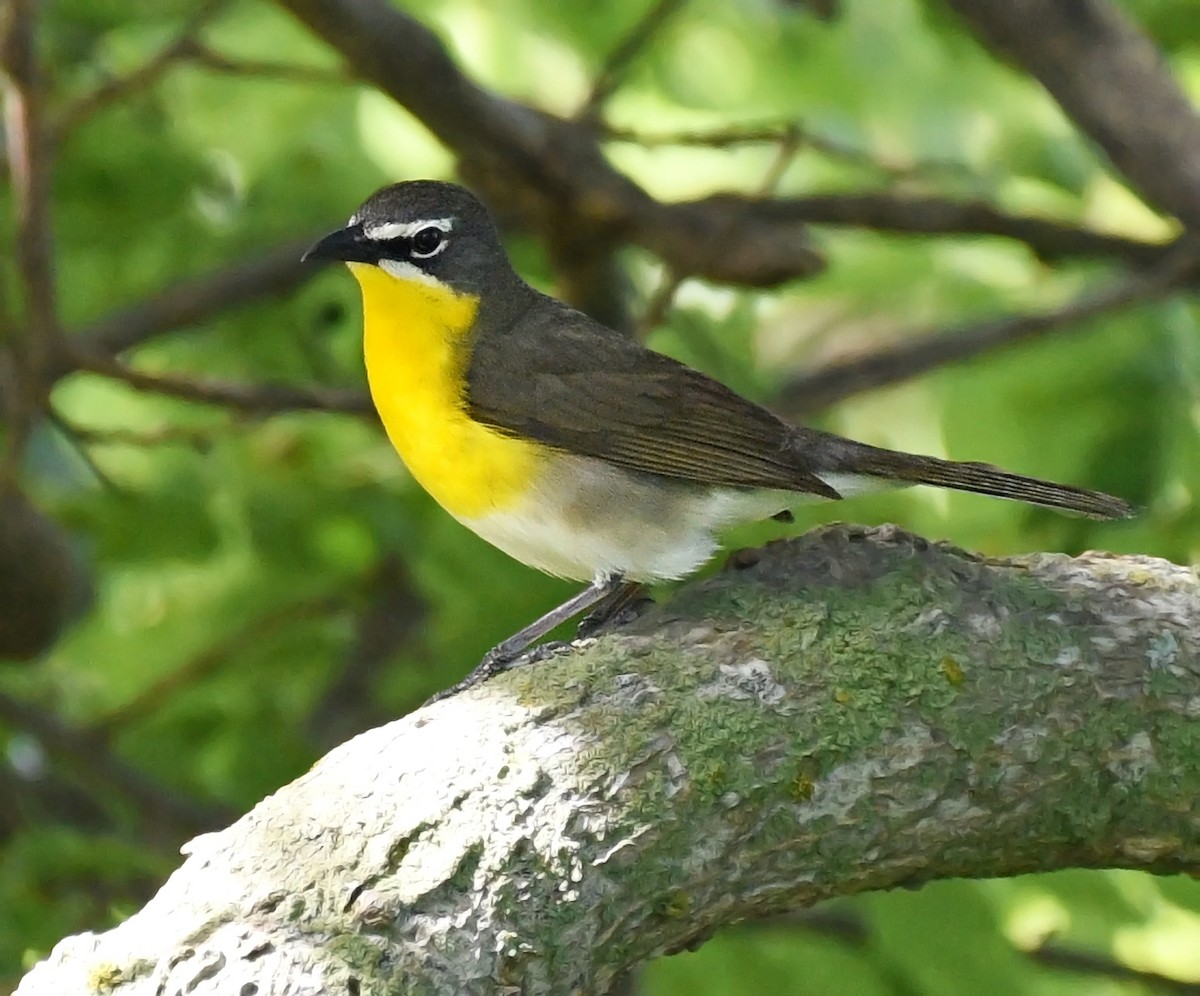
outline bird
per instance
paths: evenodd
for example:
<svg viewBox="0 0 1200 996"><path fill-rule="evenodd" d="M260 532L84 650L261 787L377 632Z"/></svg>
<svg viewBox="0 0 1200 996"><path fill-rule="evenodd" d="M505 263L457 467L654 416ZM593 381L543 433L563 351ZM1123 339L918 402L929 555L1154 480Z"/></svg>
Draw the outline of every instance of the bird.
<svg viewBox="0 0 1200 996"><path fill-rule="evenodd" d="M583 590L491 649L470 674L434 699L459 692L516 665L556 626L589 611L606 620L648 583L683 578L718 552L721 532L736 524L773 517L788 520L792 506L805 499L835 500L872 489L919 484L973 492L1104 518L1126 518L1132 508L1118 496L1007 472L993 466L889 450L787 422L717 380L647 347L530 286L514 269L486 206L463 186L435 180L411 180L388 185L365 200L344 226L319 240L302 259L345 262L362 290L364 358L370 393L387 435L415 480L455 519L509 556L542 572L588 583Z"/></svg>

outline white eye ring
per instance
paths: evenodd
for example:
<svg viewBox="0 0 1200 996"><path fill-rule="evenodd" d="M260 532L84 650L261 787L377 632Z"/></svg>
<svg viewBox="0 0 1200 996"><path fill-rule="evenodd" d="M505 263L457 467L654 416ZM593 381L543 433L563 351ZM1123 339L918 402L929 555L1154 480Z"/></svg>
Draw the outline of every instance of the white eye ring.
<svg viewBox="0 0 1200 996"><path fill-rule="evenodd" d="M447 233L437 226L431 225L421 229L411 237L412 243L410 250L410 256L415 259L428 259L442 252L448 245L448 238ZM433 247L423 249L420 245L421 241L430 242L430 235L436 236L436 242Z"/></svg>

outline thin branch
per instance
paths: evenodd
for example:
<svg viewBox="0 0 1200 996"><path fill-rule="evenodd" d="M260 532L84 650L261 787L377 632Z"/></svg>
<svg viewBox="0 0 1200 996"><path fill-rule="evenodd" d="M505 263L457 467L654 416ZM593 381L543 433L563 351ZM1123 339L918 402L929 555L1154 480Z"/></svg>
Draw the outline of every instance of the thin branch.
<svg viewBox="0 0 1200 996"><path fill-rule="evenodd" d="M1052 968L1110 979L1180 996L1200 996L1200 984L1173 978L1157 973L1133 968L1102 954L1054 944L1047 944L1024 953L1034 962Z"/></svg>
<svg viewBox="0 0 1200 996"><path fill-rule="evenodd" d="M1127 278L1098 291L1090 291L1060 307L1035 314L1025 314L926 333L910 334L900 341L862 356L839 360L791 379L778 395L776 407L791 418L805 417L849 396L903 381L931 370L1074 327L1089 319L1157 300L1174 294L1197 281L1198 247L1191 239L1180 242L1169 256L1153 269Z"/></svg>
<svg viewBox="0 0 1200 996"><path fill-rule="evenodd" d="M1181 219L1188 228L1200 228L1200 114L1185 94L1153 41L1122 10L1105 0L949 0L952 6L1001 57L1019 64L1044 85L1075 123L1105 151L1114 165L1152 206Z"/></svg>
<svg viewBox="0 0 1200 996"><path fill-rule="evenodd" d="M664 26L685 4L688 0L655 0L653 5L609 54L595 80L590 94L576 115L576 120L589 121L594 118L601 107L620 85L631 65Z"/></svg>
<svg viewBox="0 0 1200 996"><path fill-rule="evenodd" d="M57 429L64 440L68 443L102 488L115 494L120 494L124 491L102 468L95 460L81 436L76 430L51 404L46 411L47 420Z"/></svg>
<svg viewBox="0 0 1200 996"><path fill-rule="evenodd" d="M1114 258L1144 266L1158 261L1171 248L1171 243L1154 243L1100 232L1044 217L1004 213L986 201L872 192L867 193L814 195L755 203L741 201L748 214L770 216L778 223L799 222L850 227L912 235L992 235L1026 243L1039 259L1053 261L1066 257ZM728 195L718 199L727 203Z"/></svg>
<svg viewBox="0 0 1200 996"><path fill-rule="evenodd" d="M354 82L354 78L343 70L279 62L231 58L197 41L187 56L190 62L211 70L231 75L307 85L345 85Z"/></svg>
<svg viewBox="0 0 1200 996"><path fill-rule="evenodd" d="M276 0L341 54L355 73L402 104L464 161L471 176L490 175L489 189L504 189L505 202L533 221L531 229L545 230L544 217L573 213L591 228L640 245L659 255L669 267L717 281L750 286L768 286L818 273L823 263L806 236L803 211L819 212L821 200L753 203L744 198L727 196L679 204L661 204L613 167L601 152L595 128L563 120L481 88L461 71L433 31L383 0ZM1015 234L1005 230L995 233L1032 239L1034 251L1049 257L1056 253L1115 255L1141 263L1154 260L1163 251L1158 246L1092 235L1059 224L1018 219ZM927 210L949 203L956 214L939 222L963 233L977 230L964 225L971 207L927 198L909 217L882 219L879 227L907 231L941 231L926 220ZM976 216L984 231L1005 226L1005 219L988 206ZM871 219L846 215L850 202L843 198L842 217L830 223L868 224ZM722 253L713 255L710 248L719 234L726 235ZM877 202L864 205L882 211L891 206Z"/></svg>
<svg viewBox="0 0 1200 996"><path fill-rule="evenodd" d="M644 339L651 330L664 322L669 313L678 290L690 274L669 267L663 275L660 285L652 295L638 325L639 336ZM780 136L777 150L760 184L759 196L765 198L774 193L799 149L802 140L799 132L786 132ZM714 256L725 252L726 239L718 236L710 243L710 253Z"/></svg>
<svg viewBox="0 0 1200 996"><path fill-rule="evenodd" d="M778 124L755 125L737 124L715 129L653 133L603 123L600 127L604 140L633 144L649 149L673 146L721 150L744 144L777 144L797 135L803 146L828 157L880 172L897 180L938 173L971 176L965 164L951 160L888 161L860 148L823 135L804 126L802 122L795 121Z"/></svg>
<svg viewBox="0 0 1200 996"><path fill-rule="evenodd" d="M4 77L4 136L13 191L15 242L13 250L23 298L23 325L11 339L21 402L15 404L4 477L10 477L41 409L49 383L50 363L59 349L60 332L57 315L50 210L52 164L44 117L44 83L35 45L38 0L10 0L0 11L0 71Z"/></svg>
<svg viewBox="0 0 1200 996"><path fill-rule="evenodd" d="M95 89L66 107L60 114L52 132L54 142L59 142L84 122L110 106L134 94L150 88L173 66L198 54L198 34L228 4L228 0L204 0L186 20L176 37L142 65L128 74L107 79Z"/></svg>
<svg viewBox="0 0 1200 996"><path fill-rule="evenodd" d="M153 375L139 372L111 358L75 352L72 356L76 368L124 382L136 390L230 408L249 413L270 413L311 410L360 415L374 415L374 409L367 393L358 390L289 385L270 383L246 384L206 378L194 378L176 375Z"/></svg>
<svg viewBox="0 0 1200 996"><path fill-rule="evenodd" d="M1016 949L1022 956L1047 967L1108 978L1123 982L1133 982L1155 990L1187 996L1200 996L1200 984L1181 981L1158 973L1135 969L1116 960L1108 954L1048 942L1034 949ZM870 950L872 939L868 925L862 916L843 909L816 908L798 910L765 919L753 920L738 925L735 929L751 933L773 929L804 930L830 937L861 951Z"/></svg>
<svg viewBox="0 0 1200 996"><path fill-rule="evenodd" d="M175 669L164 674L131 699L94 719L86 733L101 742L108 742L113 736L146 719L170 703L175 696L217 673L246 649L298 622L335 613L345 607L345 597L340 595L322 595L267 611L215 642Z"/></svg>
<svg viewBox="0 0 1200 996"><path fill-rule="evenodd" d="M356 616L353 640L346 648L334 677L311 710L305 724L311 742L325 750L389 718L387 711L374 692L375 681L388 663L402 648L416 642L428 613L427 606L402 559L389 554L380 561L366 587L367 603Z"/></svg>
<svg viewBox="0 0 1200 996"><path fill-rule="evenodd" d="M183 446L202 454L213 448L214 430L167 423L147 430L137 430L121 427L99 429L77 425L55 409L54 414L55 423L69 433L76 444L87 447L127 447L137 449L146 449L164 446Z"/></svg>
<svg viewBox="0 0 1200 996"><path fill-rule="evenodd" d="M100 740L86 732L73 728L53 714L0 692L0 720L34 736L47 753L60 759L86 779L105 787L135 806L143 816L146 833L160 839L169 828L171 840L166 843L177 843L177 836L210 830L229 817L223 806L202 803L178 794L116 758Z"/></svg>
<svg viewBox="0 0 1200 996"><path fill-rule="evenodd" d="M80 352L108 355L119 354L161 334L202 322L224 311L264 296L284 295L311 278L318 269L300 264L301 255L315 240L315 236L298 239L223 267L205 276L181 282L149 297L130 307L121 309L92 323L70 338Z"/></svg>

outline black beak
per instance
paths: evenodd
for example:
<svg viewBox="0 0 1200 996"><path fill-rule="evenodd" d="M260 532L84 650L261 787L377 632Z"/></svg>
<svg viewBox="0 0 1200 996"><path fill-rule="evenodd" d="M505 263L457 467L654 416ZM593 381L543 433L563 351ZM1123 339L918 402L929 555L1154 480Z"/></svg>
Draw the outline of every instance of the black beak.
<svg viewBox="0 0 1200 996"><path fill-rule="evenodd" d="M301 258L301 263L313 260L339 260L349 262L359 262L374 263L380 258L378 250L365 236L361 225L352 225L327 235L311 247Z"/></svg>

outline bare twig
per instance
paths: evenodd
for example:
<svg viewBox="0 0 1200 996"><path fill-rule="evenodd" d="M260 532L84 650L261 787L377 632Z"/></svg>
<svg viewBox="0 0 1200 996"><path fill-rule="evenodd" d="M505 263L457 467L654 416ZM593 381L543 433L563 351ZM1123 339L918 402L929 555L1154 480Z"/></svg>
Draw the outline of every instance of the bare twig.
<svg viewBox="0 0 1200 996"><path fill-rule="evenodd" d="M1050 261L1073 256L1115 258L1141 265L1156 263L1171 247L1171 243L1154 243L1091 230L1040 216L1007 214L984 200L959 200L943 197L871 192L864 193L815 195L754 203L743 199L740 206L750 215L769 215L779 224L789 221L850 227L914 235L992 235L1025 243L1041 259ZM728 195L710 200L730 201Z"/></svg>
<svg viewBox="0 0 1200 996"><path fill-rule="evenodd" d="M373 414L374 410L366 393L358 390L299 386L271 383L247 384L174 375L153 375L134 370L114 359L98 355L75 352L73 356L76 368L120 380L137 390L167 395L186 400L218 405L250 413L270 413L293 410L312 410L361 415Z"/></svg>
<svg viewBox="0 0 1200 996"><path fill-rule="evenodd" d="M59 345L51 239L50 198L52 164L44 120L44 85L35 43L37 0L12 0L0 10L0 70L4 77L4 134L12 186L16 227L13 251L23 299L23 326L12 331L10 346L15 364L15 379L21 399L13 404L12 434L3 477L11 476L49 388L48 370Z"/></svg>
<svg viewBox="0 0 1200 996"><path fill-rule="evenodd" d="M604 124L602 133L605 140L634 144L649 149L671 146L707 148L717 150L748 144L778 144L794 134L800 138L802 145L823 155L876 171L897 179L940 173L970 176L968 169L963 163L950 160L889 161L872 154L866 150L828 137L807 128L800 122L787 122L782 124L736 125L704 131L686 131L651 133Z"/></svg>
<svg viewBox="0 0 1200 996"><path fill-rule="evenodd" d="M55 715L0 692L0 720L32 735L49 754L59 758L90 780L104 786L133 803L144 818L144 827L147 834L162 839L165 830L170 838L165 844L177 846L181 837L212 829L228 818L228 812L221 806L203 803L177 794L116 758L98 738L69 726Z"/></svg>
<svg viewBox="0 0 1200 996"><path fill-rule="evenodd" d="M286 243L278 247L231 264L202 277L181 282L130 307L118 310L86 327L72 338L84 352L102 355L119 354L157 335L200 322L226 310L263 296L284 294L306 281L316 272L316 268L301 266L300 257L315 239L315 235Z"/></svg>
<svg viewBox="0 0 1200 996"><path fill-rule="evenodd" d="M577 120L588 121L594 118L602 105L619 86L630 66L664 25L684 6L687 0L657 0L654 4L623 39L612 50L598 74L588 97L576 116Z"/></svg>
<svg viewBox="0 0 1200 996"><path fill-rule="evenodd" d="M1187 996L1200 996L1200 984L1173 978L1157 973L1136 969L1118 962L1103 954L1051 944L1025 952L1028 957L1039 964L1058 969L1098 976L1146 987L1153 990Z"/></svg>
<svg viewBox="0 0 1200 996"><path fill-rule="evenodd" d="M171 424L164 424L152 429L136 430L121 427L101 429L81 426L68 419L55 409L52 414L57 425L72 436L75 443L84 446L115 446L145 449L163 446L184 446L201 453L211 450L215 433L210 429Z"/></svg>
<svg viewBox="0 0 1200 996"><path fill-rule="evenodd" d="M1090 292L1054 310L1003 318L972 325L916 335L863 356L842 360L792 378L779 394L776 407L792 418L808 416L848 396L906 380L929 370L1072 327L1091 318L1162 298L1197 280L1197 246L1190 240L1182 244L1158 266L1099 291Z"/></svg>
<svg viewBox="0 0 1200 996"><path fill-rule="evenodd" d="M389 659L415 639L426 616L426 606L402 558L389 554L381 560L367 584L367 603L356 616L353 642L346 648L335 677L312 708L306 723L310 738L319 748L327 749L370 727L386 721L388 712L373 692L375 681Z"/></svg>
<svg viewBox="0 0 1200 996"><path fill-rule="evenodd" d="M644 338L653 329L665 321L679 288L689 275L685 272L668 268L663 275L660 285L651 296L638 326L640 337ZM799 131L783 132L779 138L776 153L760 185L760 196L766 198L774 192L799 149L801 141ZM724 251L724 239L717 238L712 241L710 251L715 254Z"/></svg>
<svg viewBox="0 0 1200 996"><path fill-rule="evenodd" d="M75 427L62 417L51 404L47 407L46 416L49 422L56 428L82 461L96 480L104 489L116 494L122 493L123 489L98 465Z"/></svg>
<svg viewBox="0 0 1200 996"><path fill-rule="evenodd" d="M141 66L126 75L110 78L63 110L51 133L57 143L81 124L101 111L133 94L150 88L173 66L196 55L198 48L197 34L227 5L228 0L204 0L186 20L176 37Z"/></svg>
<svg viewBox="0 0 1200 996"><path fill-rule="evenodd" d="M1106 954L1055 944L1045 944L1030 950L1019 949L1021 954L1042 965L1054 968L1100 976L1126 982L1135 982L1155 990L1193 996L1200 996L1200 985L1183 981L1156 973L1132 968ZM748 921L735 929L753 932L778 928L793 930L802 929L830 937L859 950L869 949L872 939L868 925L862 917L849 910L822 908L797 910L765 919Z"/></svg>
<svg viewBox="0 0 1200 996"><path fill-rule="evenodd" d="M196 42L187 56L189 61L214 71L233 75L308 85L344 85L353 82L353 77L343 70L279 62L231 58L210 48L202 43Z"/></svg>
<svg viewBox="0 0 1200 996"><path fill-rule="evenodd" d="M505 187L507 203L525 216L572 214L587 225L648 248L674 269L729 283L764 286L813 274L823 265L805 235L804 211L819 211L818 202L751 202L742 197L719 197L686 203L660 204L612 167L599 148L594 128L563 120L487 91L465 75L430 29L383 0L276 0L342 54L355 73L404 105L468 165L468 172L493 176L492 188ZM1101 254L1150 263L1161 253L1160 247L1085 233L1050 222L1017 220L1011 232L992 207L976 219L998 234L1036 240L1030 244L1038 254ZM906 218L884 217L879 227L903 231L937 232L926 218L939 202L930 199ZM841 224L869 224L871 219L845 200L824 205L842 217L822 219ZM961 206L943 200L957 213L939 223L957 232L972 232ZM720 234L726 235L723 252L715 257L709 249ZM884 211L891 205L876 203L864 205ZM406 58L394 58L401 47Z"/></svg>
<svg viewBox="0 0 1200 996"><path fill-rule="evenodd" d="M89 727L88 734L105 743L116 734L142 721L166 705L179 693L210 677L246 649L296 623L307 619L329 615L345 607L345 597L340 595L323 595L267 611L200 652L180 666L166 673L127 702L96 718Z"/></svg>

